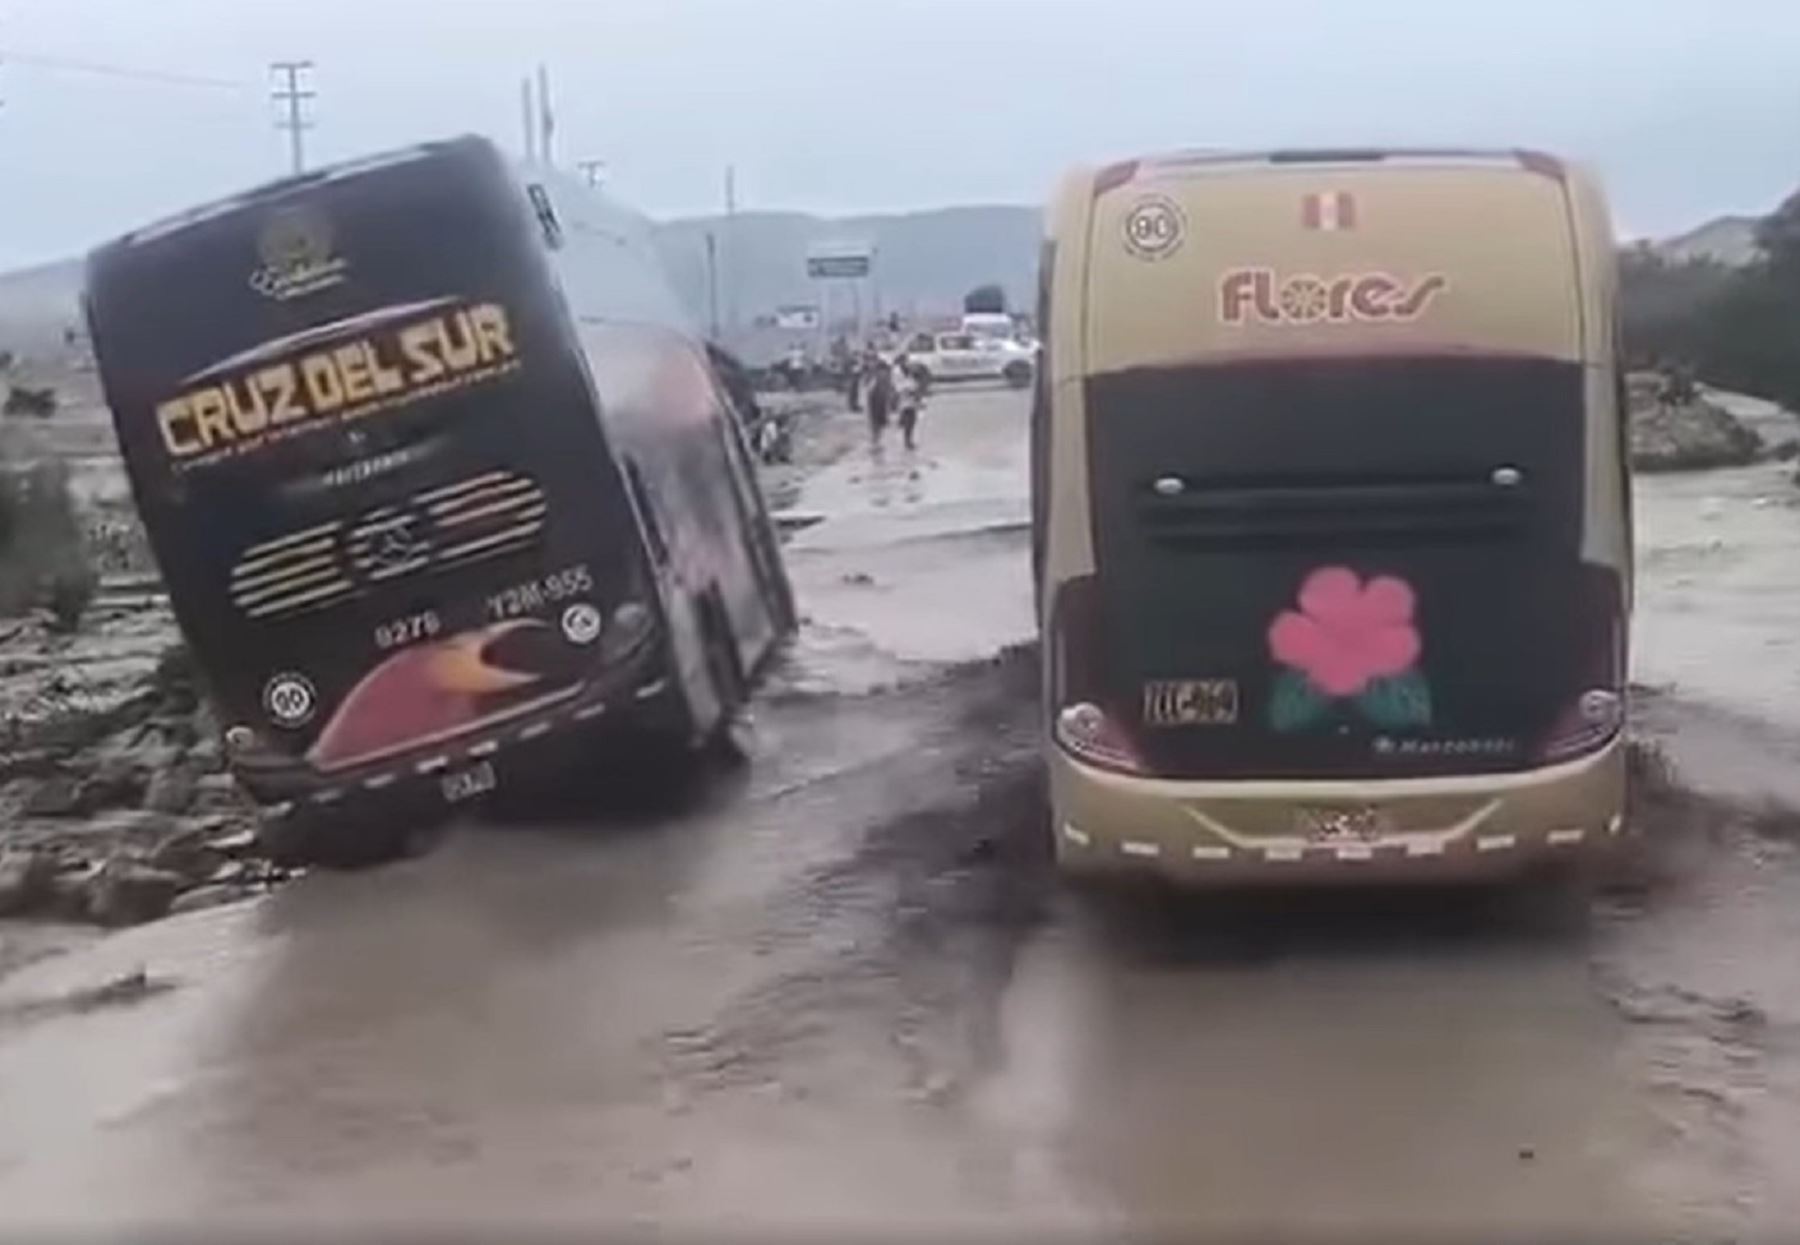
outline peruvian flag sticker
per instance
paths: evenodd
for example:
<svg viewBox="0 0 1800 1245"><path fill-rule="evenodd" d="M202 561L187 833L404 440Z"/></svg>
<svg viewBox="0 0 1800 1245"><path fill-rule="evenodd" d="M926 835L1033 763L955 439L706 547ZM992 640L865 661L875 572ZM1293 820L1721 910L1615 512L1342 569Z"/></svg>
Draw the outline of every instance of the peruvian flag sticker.
<svg viewBox="0 0 1800 1245"><path fill-rule="evenodd" d="M1354 196L1346 191L1307 193L1303 199L1303 224L1309 229L1332 232L1354 229L1357 223L1357 206Z"/></svg>

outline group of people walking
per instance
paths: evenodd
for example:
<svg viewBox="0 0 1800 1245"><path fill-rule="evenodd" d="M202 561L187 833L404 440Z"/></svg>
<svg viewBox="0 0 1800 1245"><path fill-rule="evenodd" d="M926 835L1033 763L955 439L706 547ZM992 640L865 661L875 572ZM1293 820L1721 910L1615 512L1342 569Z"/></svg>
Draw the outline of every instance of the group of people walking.
<svg viewBox="0 0 1800 1245"><path fill-rule="evenodd" d="M927 391L927 379L922 370L911 362L904 350L890 363L871 347L857 361L849 376L849 399L852 410L861 408L867 411L872 445L879 446L890 420L899 424L905 449L916 449L918 423Z"/></svg>

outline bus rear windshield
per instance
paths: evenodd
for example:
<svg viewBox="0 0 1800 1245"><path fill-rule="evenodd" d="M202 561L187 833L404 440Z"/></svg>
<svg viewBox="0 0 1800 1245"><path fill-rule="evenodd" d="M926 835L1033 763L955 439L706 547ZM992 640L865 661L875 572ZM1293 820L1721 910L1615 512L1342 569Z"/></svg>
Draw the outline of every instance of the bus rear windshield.
<svg viewBox="0 0 1800 1245"><path fill-rule="evenodd" d="M521 367L522 344L541 324L547 296L527 217L499 162L478 145L449 144L365 168L286 183L181 224L147 232L99 252L90 268L89 309L123 440L142 468L178 474L271 455L318 464L368 456L416 424L430 399L488 384Z"/></svg>

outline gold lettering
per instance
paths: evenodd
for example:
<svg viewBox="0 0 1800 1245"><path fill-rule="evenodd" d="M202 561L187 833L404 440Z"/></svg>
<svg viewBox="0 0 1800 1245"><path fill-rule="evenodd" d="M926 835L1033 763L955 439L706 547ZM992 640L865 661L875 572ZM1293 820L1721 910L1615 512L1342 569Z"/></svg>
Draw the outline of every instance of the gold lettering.
<svg viewBox="0 0 1800 1245"><path fill-rule="evenodd" d="M436 320L411 326L401 332L399 338L402 353L411 367L410 381L415 384L427 383L437 379L444 374L445 368L432 349L435 341Z"/></svg>
<svg viewBox="0 0 1800 1245"><path fill-rule="evenodd" d="M405 388L405 376L400 368L383 362L380 352L374 343L366 343L364 347L378 392L385 395L399 392Z"/></svg>
<svg viewBox="0 0 1800 1245"><path fill-rule="evenodd" d="M301 360L300 369L313 413L324 414L337 409L344 403L344 387L330 354L321 353L308 356Z"/></svg>
<svg viewBox="0 0 1800 1245"><path fill-rule="evenodd" d="M190 399L194 419L203 446L209 449L219 442L229 442L235 439L235 432L231 423L229 403L222 389L215 387L209 387L195 392Z"/></svg>
<svg viewBox="0 0 1800 1245"><path fill-rule="evenodd" d="M192 414L189 399L183 396L159 405L156 410L157 420L162 433L165 446L172 457L186 457L201 452L205 447L203 443L177 433L177 422L190 419Z"/></svg>
<svg viewBox="0 0 1800 1245"><path fill-rule="evenodd" d="M345 399L350 403L363 403L378 396L375 381L366 353L366 344L358 342L337 348L332 355L342 382Z"/></svg>
<svg viewBox="0 0 1800 1245"><path fill-rule="evenodd" d="M511 340L510 329L504 308L492 303L480 305L472 309L469 314L475 337L480 348L483 362L490 362L496 359L513 358L516 352Z"/></svg>
<svg viewBox="0 0 1800 1245"><path fill-rule="evenodd" d="M454 316L442 318L438 323L438 335L445 363L452 372L469 371L481 364L480 347L475 338L468 311L458 311Z"/></svg>
<svg viewBox="0 0 1800 1245"><path fill-rule="evenodd" d="M198 456L221 446L257 439L271 428L353 408L375 410L379 399L398 395L392 406L429 395L410 391L516 358L518 349L506 308L498 303L483 303L405 325L396 332L349 342L226 379L222 384L199 388L156 406L156 418L166 451L176 459Z"/></svg>
<svg viewBox="0 0 1800 1245"><path fill-rule="evenodd" d="M221 387L227 398L232 423L239 435L248 437L260 433L267 427L269 418L262 394L255 386L250 378L235 382L229 381Z"/></svg>
<svg viewBox="0 0 1800 1245"><path fill-rule="evenodd" d="M298 400L298 378L292 364L282 364L262 370L255 375L255 382L270 398L270 423L279 425L304 418L308 412Z"/></svg>

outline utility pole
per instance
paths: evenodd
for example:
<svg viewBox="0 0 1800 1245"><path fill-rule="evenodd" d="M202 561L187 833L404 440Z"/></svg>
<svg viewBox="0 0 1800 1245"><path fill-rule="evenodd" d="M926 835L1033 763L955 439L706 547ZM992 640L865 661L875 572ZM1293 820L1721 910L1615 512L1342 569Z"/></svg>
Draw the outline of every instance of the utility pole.
<svg viewBox="0 0 1800 1245"><path fill-rule="evenodd" d="M531 79L528 75L520 79L522 133L524 161L528 164L535 162L537 122Z"/></svg>
<svg viewBox="0 0 1800 1245"><path fill-rule="evenodd" d="M711 337L714 342L718 342L720 338L718 291L717 250L715 234L709 230L705 236L707 260L709 310Z"/></svg>
<svg viewBox="0 0 1800 1245"><path fill-rule="evenodd" d="M537 69L538 103L540 114L540 132L539 157L546 166L552 166L554 162L553 147L554 119L551 101L549 79L546 67L541 63Z"/></svg>
<svg viewBox="0 0 1800 1245"><path fill-rule="evenodd" d="M735 336L738 323L738 310L734 275L736 264L735 214L737 204L734 166L727 165L724 174L726 282L726 322L728 330Z"/></svg>
<svg viewBox="0 0 1800 1245"><path fill-rule="evenodd" d="M584 159L576 161L576 167L583 175L588 186L593 187L598 187L602 180L601 175L606 166L606 161L597 159Z"/></svg>
<svg viewBox="0 0 1800 1245"><path fill-rule="evenodd" d="M310 60L272 61L271 72L285 78L285 83L272 92L272 99L286 105L286 117L277 119L277 128L288 130L292 173L298 174L304 171L303 132L313 124L302 115L303 101L316 98L316 92L302 87L301 75L314 67Z"/></svg>

